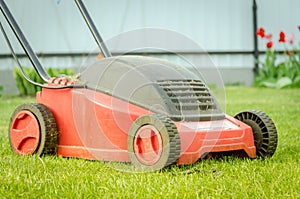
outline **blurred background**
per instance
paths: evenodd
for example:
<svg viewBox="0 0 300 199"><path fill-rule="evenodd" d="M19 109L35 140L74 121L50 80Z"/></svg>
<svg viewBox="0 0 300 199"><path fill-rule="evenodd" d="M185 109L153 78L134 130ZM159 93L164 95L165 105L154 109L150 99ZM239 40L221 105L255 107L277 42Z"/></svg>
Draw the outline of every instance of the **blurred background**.
<svg viewBox="0 0 300 199"><path fill-rule="evenodd" d="M133 50L132 43L137 42L142 46L145 42L149 45L156 40L163 43L166 51L154 48L143 51L143 49L136 51L135 54L154 56L168 59L174 62L179 62L173 53L178 53L189 59L194 60L208 54L212 62L218 69L225 84L252 85L258 50L259 58L263 60L266 44L264 40L257 39L255 34L258 27L264 27L267 33L272 33L275 41L279 39L279 31L284 31L288 36L291 32L295 35L294 44L298 46L300 35L298 27L300 23L300 0L188 0L154 0L150 1L144 0L83 0L91 15L103 39L108 41L108 47L113 55L123 54ZM97 46L92 37L74 2L70 0L6 0L7 4L34 50L38 55L44 67L65 68L79 68L87 56L97 57ZM4 94L14 94L18 92L12 71L16 64L12 58L10 51L1 33L0 40L0 85L4 86ZM1 13L0 19L24 67L30 67L30 64ZM119 34L145 28L151 28L167 30L159 39L156 34L149 34L127 37L118 36ZM192 45L185 43L183 39L178 41L167 39L169 31L175 32L191 41ZM286 49L285 45L274 42L273 48L280 51ZM213 84L215 76L211 75L209 79Z"/></svg>

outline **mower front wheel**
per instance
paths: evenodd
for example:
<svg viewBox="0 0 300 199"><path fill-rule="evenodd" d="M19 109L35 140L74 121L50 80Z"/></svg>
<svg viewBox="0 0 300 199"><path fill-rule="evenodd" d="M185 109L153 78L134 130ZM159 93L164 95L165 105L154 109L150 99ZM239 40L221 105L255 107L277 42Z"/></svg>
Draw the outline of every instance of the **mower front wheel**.
<svg viewBox="0 0 300 199"><path fill-rule="evenodd" d="M147 171L152 171L161 169L172 164L176 163L179 157L180 153L180 138L178 133L177 128L173 122L168 118L162 115L156 114L151 114L147 115L144 115L135 120L130 129L127 142L129 156L133 165L142 170Z"/></svg>
<svg viewBox="0 0 300 199"><path fill-rule="evenodd" d="M261 158L270 157L275 153L277 146L278 139L277 132L275 125L271 118L265 113L261 111L255 110L251 110L247 111L244 111L239 113L235 115L235 118L250 126L252 129L254 138L254 142L256 149L256 156Z"/></svg>
<svg viewBox="0 0 300 199"><path fill-rule="evenodd" d="M45 106L41 104L27 103L28 104L23 104L16 108L16 109L12 115L9 127L9 138L11 147L14 152L19 155L26 155L35 154L39 155L48 154L55 154L56 152L58 133L56 123L53 115L49 109Z"/></svg>

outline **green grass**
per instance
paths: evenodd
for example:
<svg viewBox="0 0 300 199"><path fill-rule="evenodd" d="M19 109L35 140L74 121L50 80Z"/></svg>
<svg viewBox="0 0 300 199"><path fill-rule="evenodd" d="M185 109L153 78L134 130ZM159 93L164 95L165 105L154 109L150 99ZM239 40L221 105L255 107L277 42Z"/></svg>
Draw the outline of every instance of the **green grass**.
<svg viewBox="0 0 300 199"><path fill-rule="evenodd" d="M38 197L45 198L300 198L300 124L299 120L300 106L300 89L280 90L234 87L228 87L226 91L226 112L231 115L243 110L252 109L259 109L269 114L277 126L279 141L277 150L274 156L267 160L252 160L229 157L215 160L204 160L189 166L174 167L151 173L134 173L124 172L114 169L123 165L112 163L105 163L80 159L51 156L40 157L34 156L19 157L12 153L10 149L7 133L10 116L17 105L30 101L34 101L34 98L14 97L0 97L0 198L34 198Z"/></svg>

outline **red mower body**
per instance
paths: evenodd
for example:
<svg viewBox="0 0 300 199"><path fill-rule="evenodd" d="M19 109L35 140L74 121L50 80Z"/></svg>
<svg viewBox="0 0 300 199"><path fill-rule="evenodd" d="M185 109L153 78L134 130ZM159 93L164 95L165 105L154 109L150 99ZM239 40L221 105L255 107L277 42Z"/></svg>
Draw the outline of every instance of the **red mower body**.
<svg viewBox="0 0 300 199"><path fill-rule="evenodd" d="M37 93L37 103L42 104L49 108L55 118L59 135L57 149L58 155L69 157L75 157L108 161L130 162L130 158L128 152L128 133L135 120L144 115L156 113L148 109L129 102L129 99L125 100L97 90L89 88L50 89L44 88L42 91ZM252 130L251 127L227 115L223 119L211 120L210 118L199 121L192 119L192 121L173 121L179 134L180 140L180 155L177 160L177 164L192 164L209 153L214 152L230 152L243 150L250 158L255 158L256 154ZM57 79L57 86L63 80ZM144 59L139 57L134 57L131 59ZM55 80L50 84L55 85ZM154 59L155 63L159 60ZM150 147L149 151L154 150ZM156 150L163 150L163 148Z"/></svg>
<svg viewBox="0 0 300 199"><path fill-rule="evenodd" d="M46 105L52 112L57 122L57 126L59 134L58 145L58 155L66 157L74 157L107 161L130 162L127 149L127 140L130 127L135 120L141 115L152 113L147 110L112 97L89 89L63 89L58 91L51 89L45 89L37 93L37 102ZM174 122L178 130L181 142L180 155L177 164L193 164L206 154L212 152L238 151L243 150L251 159L256 157L253 135L251 127L234 118L227 115L224 120L212 121L184 122ZM128 112L124 112L117 110L112 106L117 104L121 106L128 108Z"/></svg>

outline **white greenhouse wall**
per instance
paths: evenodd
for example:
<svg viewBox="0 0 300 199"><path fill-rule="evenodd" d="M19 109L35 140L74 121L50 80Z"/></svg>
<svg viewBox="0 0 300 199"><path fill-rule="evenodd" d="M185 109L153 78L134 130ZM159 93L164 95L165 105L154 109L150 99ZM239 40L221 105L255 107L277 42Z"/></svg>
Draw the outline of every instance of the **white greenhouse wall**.
<svg viewBox="0 0 300 199"><path fill-rule="evenodd" d="M185 52L185 56L189 59L197 59L202 56L199 52L248 52L241 54L213 54L209 57L219 69L228 71L229 69L246 71L241 77L226 75L231 82L239 81L244 78L243 84L250 85L253 77L252 70L254 66L253 54L248 53L254 50L252 11L252 0L189 0L185 1L179 0L154 0L150 1L144 0L83 0L95 22L103 38L110 41L108 46L112 53L120 53L130 51L131 44L138 41L140 46L146 44L157 48L155 41L163 42L166 49L172 52ZM36 52L44 54L77 53L87 53L94 52L97 47L76 6L72 0L6 0L7 4ZM280 30L295 34L296 41L299 41L300 34L297 28L300 23L300 12L296 9L300 8L300 0L256 0L258 8L258 26L264 26L268 32L273 33L275 39ZM198 45L189 45L182 41L166 42L165 38L157 38L149 33L138 38L130 39L117 36L121 33L144 28L165 29L184 36ZM82 63L82 56L45 56L40 59L46 67L79 67ZM8 55L10 52L2 36L0 38L0 71L9 70L16 65L12 59L1 55ZM10 31L8 32L17 53L24 53ZM259 40L259 50L266 50L264 41ZM1 14L0 19L7 31L9 28ZM276 44L274 48L283 50L284 46ZM30 62L22 60L22 64L27 67ZM7 84L3 79L0 74L0 84ZM169 59L176 61L173 57L169 55Z"/></svg>

